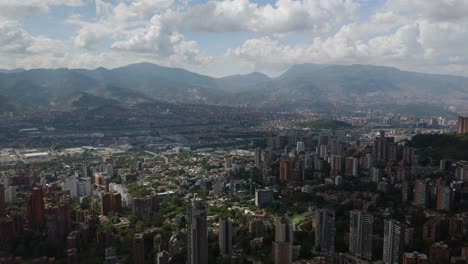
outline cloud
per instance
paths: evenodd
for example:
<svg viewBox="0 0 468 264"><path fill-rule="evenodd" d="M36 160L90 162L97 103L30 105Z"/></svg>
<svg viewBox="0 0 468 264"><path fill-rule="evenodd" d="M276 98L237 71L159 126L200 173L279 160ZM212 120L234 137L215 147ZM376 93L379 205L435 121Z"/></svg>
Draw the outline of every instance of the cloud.
<svg viewBox="0 0 468 264"><path fill-rule="evenodd" d="M412 1L404 0L388 0L387 5L387 9L394 10L398 12L403 12L409 16L414 16L431 20L432 21L454 21L468 17L468 0L410 0Z"/></svg>
<svg viewBox="0 0 468 264"><path fill-rule="evenodd" d="M0 0L0 16L10 19L19 19L48 12L50 6L62 6L75 7L84 5L84 2L81 0Z"/></svg>
<svg viewBox="0 0 468 264"><path fill-rule="evenodd" d="M141 46L143 39L137 39L145 29L145 27L164 27L163 31L169 31L181 33L190 32L255 32L273 34L287 34L297 32L304 32L325 33L330 31L341 23L356 18L359 10L359 5L349 0L278 0L273 4L259 5L248 0L233 0L209 1L205 3L188 6L178 4L173 0L142 0L131 2L119 2L115 4L101 0L96 0L96 13L99 17L95 22L82 21L76 17L68 21L80 27L74 41L76 47L90 49L111 36L116 37L130 35L134 38L125 43L116 43L113 48L126 49L130 45L139 50L150 48ZM163 35L152 36L148 35L159 31L159 29L154 28L147 33L146 37L160 37L158 42L152 47L153 51L163 39ZM151 25L154 16L157 16L162 26ZM139 32L136 34L128 31Z"/></svg>
<svg viewBox="0 0 468 264"><path fill-rule="evenodd" d="M8 21L0 22L0 52L8 54L30 54L46 52L51 53L59 53L62 47L61 42L44 37L36 37L31 35L20 27L16 22Z"/></svg>
<svg viewBox="0 0 468 264"><path fill-rule="evenodd" d="M144 29L140 28L135 30L129 34L128 40L116 42L112 46L113 49L146 53L154 52L163 56L168 56L174 53L173 52L172 45L176 43L178 40L173 41L171 37L172 32L166 30L166 29L162 24L158 16L154 16L148 28Z"/></svg>
<svg viewBox="0 0 468 264"><path fill-rule="evenodd" d="M186 41L182 34L169 30L161 21L159 16L154 16L151 20L150 25L144 29L140 28L129 32L127 40L119 41L112 44L112 49L117 50L147 54L149 54L161 58L168 58L177 59L184 62L193 63L203 63L208 58L203 58L204 55L198 50L196 42L192 41Z"/></svg>
<svg viewBox="0 0 468 264"><path fill-rule="evenodd" d="M169 8L174 4L174 0L136 0L128 4L126 3L121 3L115 7L114 12L117 18L125 21L136 20L143 18L150 18L154 15L158 13L162 10L165 10Z"/></svg>
<svg viewBox="0 0 468 264"><path fill-rule="evenodd" d="M114 30L105 25L96 23L84 23L79 30L78 33L74 39L74 45L79 48L92 49L99 43L109 38L113 34Z"/></svg>
<svg viewBox="0 0 468 264"><path fill-rule="evenodd" d="M17 24L13 22L8 21L0 22L0 51L5 52L20 53L25 52L27 48L31 45L33 41L32 37L23 30L19 28Z"/></svg>
<svg viewBox="0 0 468 264"><path fill-rule="evenodd" d="M372 15L370 21L374 24L394 24L399 22L399 20L403 17L400 17L392 11L388 11L386 12L378 12Z"/></svg>
<svg viewBox="0 0 468 264"><path fill-rule="evenodd" d="M174 4L174 0L140 0L128 2L117 2L117 4L112 4L115 3L102 0L95 0L96 13L97 17L96 21L88 21L84 20L78 15L74 15L67 19L68 23L78 26L80 26L74 39L75 47L88 49L92 49L100 43L114 37L125 36L136 27L141 31L146 24L151 22L151 17L170 7Z"/></svg>
<svg viewBox="0 0 468 264"><path fill-rule="evenodd" d="M285 33L308 31L311 32L324 32L328 31L341 22L356 18L359 9L359 5L349 0L301 0L297 1L289 0L277 0L274 5L267 4L265 5L259 5L248 0L225 0L221 1L209 1L206 3L189 7L182 11L178 10L166 12L163 17L167 24L172 25L181 31L200 32L240 32Z"/></svg>
<svg viewBox="0 0 468 264"><path fill-rule="evenodd" d="M401 60L405 60L410 61L414 59L422 59L424 55L423 48L419 40L420 33L419 25L415 24L401 27L393 34L366 39L362 38L361 26L351 24L343 26L334 36L326 38L317 37L310 43L291 46L284 44L278 39L267 37L248 40L238 47L234 49L230 49L225 55L239 57L255 65L255 68L263 67L269 69L280 68L281 65L290 65L300 63L372 63L392 65Z"/></svg>

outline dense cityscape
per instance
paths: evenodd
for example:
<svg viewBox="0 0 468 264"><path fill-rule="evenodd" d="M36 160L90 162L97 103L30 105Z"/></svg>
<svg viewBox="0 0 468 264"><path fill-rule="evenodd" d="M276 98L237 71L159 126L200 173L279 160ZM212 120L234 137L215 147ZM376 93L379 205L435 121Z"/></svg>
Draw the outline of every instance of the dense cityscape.
<svg viewBox="0 0 468 264"><path fill-rule="evenodd" d="M161 129L149 129L150 133L128 133L122 135L106 132L96 135L73 137L52 127L32 127L19 130L15 141L5 142L0 154L0 263L279 263L386 263L468 263L468 165L467 146L468 118L419 117L369 112L352 115L331 115L308 113L277 114L278 119L265 117L255 125L234 128L226 125L208 125L195 132L193 126ZM92 146L79 145L93 138L101 139ZM31 142L32 137L38 146L28 147L20 142ZM45 146L51 138L55 141L54 145Z"/></svg>
<svg viewBox="0 0 468 264"><path fill-rule="evenodd" d="M468 0L0 0L0 264L468 264Z"/></svg>

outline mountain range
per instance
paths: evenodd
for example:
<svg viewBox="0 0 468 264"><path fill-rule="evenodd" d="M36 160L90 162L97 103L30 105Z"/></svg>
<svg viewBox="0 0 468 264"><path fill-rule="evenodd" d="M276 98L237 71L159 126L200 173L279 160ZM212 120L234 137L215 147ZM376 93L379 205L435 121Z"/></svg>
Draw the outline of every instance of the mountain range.
<svg viewBox="0 0 468 264"><path fill-rule="evenodd" d="M275 78L257 72L246 75L237 75L220 78L215 78L178 68L170 68L148 63L137 63L114 69L98 68L92 70L84 69L30 69L0 70L0 111L27 111L31 109L58 109L62 110L82 108L91 108L110 104L128 106L165 101L172 103L228 105L247 105L263 108L292 109L306 109L318 111L326 111L374 108L390 108L409 105L430 106L434 109L455 109L460 112L468 112L468 78L457 76L430 74L402 71L396 68L370 65L342 65L308 64L295 65L283 74Z"/></svg>

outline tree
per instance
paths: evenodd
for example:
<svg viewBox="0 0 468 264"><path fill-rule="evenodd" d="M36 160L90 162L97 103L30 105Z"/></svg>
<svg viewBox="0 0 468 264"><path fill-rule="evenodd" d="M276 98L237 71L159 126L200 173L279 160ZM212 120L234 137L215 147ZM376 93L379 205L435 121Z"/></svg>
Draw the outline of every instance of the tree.
<svg viewBox="0 0 468 264"><path fill-rule="evenodd" d="M136 223L135 227L135 231L136 233L140 233L144 231L145 229L145 223L143 221L139 220Z"/></svg>

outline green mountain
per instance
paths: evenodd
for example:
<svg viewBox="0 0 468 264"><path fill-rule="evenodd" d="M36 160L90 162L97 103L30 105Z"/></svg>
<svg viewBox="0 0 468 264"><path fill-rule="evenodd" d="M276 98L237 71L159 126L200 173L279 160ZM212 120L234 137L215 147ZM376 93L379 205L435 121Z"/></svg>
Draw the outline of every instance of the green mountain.
<svg viewBox="0 0 468 264"><path fill-rule="evenodd" d="M147 63L139 63L113 69L98 68L93 70L79 69L44 69L1 71L0 76L0 94L23 104L45 109L60 109L75 108L86 104L70 102L79 97L80 101L90 100L94 106L98 101L96 97L102 98L101 104L113 103L124 106L159 101L195 104L250 105L257 107L292 109L306 109L318 111L352 110L358 108L374 108L381 109L388 108L405 112L404 106L434 106L432 110L439 109L446 110L451 106L462 112L468 112L468 79L464 77L418 73L402 71L396 68L370 65L335 65L307 64L295 65L279 77L272 78L260 73L256 73L215 78L191 72L183 69L166 67ZM423 107L422 112L427 113L428 107Z"/></svg>
<svg viewBox="0 0 468 264"><path fill-rule="evenodd" d="M217 87L222 90L230 92L234 92L245 91L248 87L264 83L272 79L263 73L255 72L250 74L244 75L236 75L228 76L216 79Z"/></svg>
<svg viewBox="0 0 468 264"><path fill-rule="evenodd" d="M411 104L419 104L434 105L446 109L451 105L462 111L468 111L468 79L464 77L432 74L426 74L402 71L396 68L370 65L329 65L303 64L294 66L279 77L266 82L249 87L250 94L246 95L239 94L236 98L240 101L258 105L287 105L293 108L316 108L316 104L327 105L328 110L358 107L367 108L379 108L383 105L401 106Z"/></svg>
<svg viewBox="0 0 468 264"><path fill-rule="evenodd" d="M24 112L29 110L29 108L25 105L13 99L3 96L0 95L0 113L9 112Z"/></svg>

